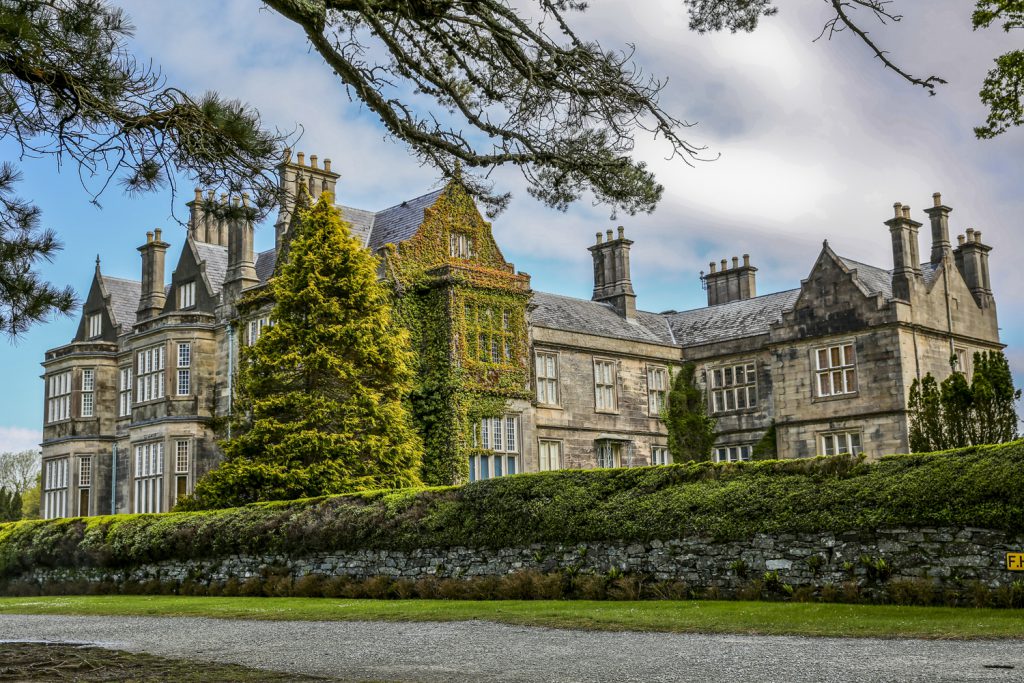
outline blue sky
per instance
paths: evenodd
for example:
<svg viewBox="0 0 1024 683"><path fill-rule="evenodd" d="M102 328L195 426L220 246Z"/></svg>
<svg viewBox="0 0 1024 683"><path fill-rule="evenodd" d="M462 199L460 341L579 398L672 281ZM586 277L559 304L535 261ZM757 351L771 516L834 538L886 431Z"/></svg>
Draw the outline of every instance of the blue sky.
<svg viewBox="0 0 1024 683"><path fill-rule="evenodd" d="M896 200L911 205L917 221L936 190L953 209L951 229L979 228L992 246L991 270L1002 330L1019 387L1024 383L1024 324L1021 320L1024 273L1012 256L1024 250L1020 221L1024 211L1024 130L1015 130L993 141L975 141L971 129L985 118L976 93L993 57L1014 46L1010 35L969 30L970 4L954 0L900 3L904 21L871 32L911 71L942 76L951 81L932 98L883 69L849 34L813 43L826 16L825 2L788 3L755 34L701 36L688 32L680 0L646 0L640 4L595 0L589 12L573 20L582 35L612 48L635 44L637 60L651 73L669 78L661 104L679 118L698 123L685 136L721 158L692 167L664 160L667 151L658 140L638 138L636 153L656 171L667 192L655 214L610 220L608 210L583 200L563 215L528 198L522 180L509 169L494 174L499 189L514 192L512 207L495 221L494 232L508 259L533 276L534 288L588 298L592 287L589 247L595 232L622 224L633 241L633 280L641 309L687 309L704 304L698 274L710 261L750 252L762 293L794 287L806 276L825 238L843 256L890 268L892 259L886 221ZM431 169L418 166L344 90L293 27L250 0L161 2L123 1L138 30L130 48L161 67L170 82L192 92L214 90L257 106L270 126L304 130L298 149L332 159L341 174L337 199L349 205L378 210L434 188L437 178ZM167 192L131 199L110 188L94 206L85 187L97 187L70 165L58 170L51 159L22 159L19 193L42 206L44 224L57 230L66 246L43 274L85 295L98 253L106 274L139 279L138 247L148 230L163 226L166 240L180 247L185 231L171 216L172 198ZM28 447L40 440L43 398L40 363L44 350L68 342L78 322L72 316L36 327L15 346L0 341L7 391L0 393L0 451ZM257 249L273 244L272 227L257 230ZM192 191L187 179L175 204L179 217ZM3 158L17 160L18 150L0 143Z"/></svg>

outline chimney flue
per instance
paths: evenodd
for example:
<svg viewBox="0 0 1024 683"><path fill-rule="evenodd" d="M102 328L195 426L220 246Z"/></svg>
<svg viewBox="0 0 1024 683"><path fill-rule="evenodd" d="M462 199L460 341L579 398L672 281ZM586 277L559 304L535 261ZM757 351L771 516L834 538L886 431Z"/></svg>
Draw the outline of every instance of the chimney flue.
<svg viewBox="0 0 1024 683"><path fill-rule="evenodd" d="M142 265L142 284L137 316L138 321L146 320L160 314L163 310L166 300L164 285L165 255L169 245L161 240L162 231L158 229L146 232L147 242L137 250L141 253Z"/></svg>
<svg viewBox="0 0 1024 683"><path fill-rule="evenodd" d="M716 264L713 260L710 264L710 272L703 277L707 294L708 305L713 306L751 298L756 296L756 274L757 268L751 265L749 253L742 256L742 265L738 256L731 257L731 269L728 259L721 259L720 268L716 270Z"/></svg>

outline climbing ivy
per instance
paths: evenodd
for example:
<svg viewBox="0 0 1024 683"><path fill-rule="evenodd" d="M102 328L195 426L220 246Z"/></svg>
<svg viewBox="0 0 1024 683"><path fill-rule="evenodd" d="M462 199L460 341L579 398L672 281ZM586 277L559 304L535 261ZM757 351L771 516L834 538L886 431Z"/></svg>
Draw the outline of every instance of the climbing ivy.
<svg viewBox="0 0 1024 683"><path fill-rule="evenodd" d="M383 274L392 286L396 316L410 333L414 354L415 386L410 397L412 413L425 445L422 478L427 484L442 485L465 481L468 477L468 458L474 453L472 427L484 417L498 417L508 412L512 400L530 398L526 308L530 297L529 276L517 273L505 259L493 237L490 224L483 219L465 188L456 179L447 186L433 205L425 210L423 223L413 237L398 245L388 244L384 251Z"/></svg>

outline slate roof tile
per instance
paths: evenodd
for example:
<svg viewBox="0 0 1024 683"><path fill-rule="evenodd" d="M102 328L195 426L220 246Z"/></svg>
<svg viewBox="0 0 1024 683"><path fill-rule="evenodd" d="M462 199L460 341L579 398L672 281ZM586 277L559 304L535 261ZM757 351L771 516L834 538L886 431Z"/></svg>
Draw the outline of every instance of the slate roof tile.
<svg viewBox="0 0 1024 683"><path fill-rule="evenodd" d="M798 288L714 306L667 314L667 319L677 343L683 346L698 345L768 333L772 323L779 320L783 311L792 307L800 292Z"/></svg>
<svg viewBox="0 0 1024 683"><path fill-rule="evenodd" d="M397 244L412 237L423 222L425 209L433 205L444 191L442 188L386 209L376 213L371 234L367 245L371 252L375 253L380 248L389 243Z"/></svg>
<svg viewBox="0 0 1024 683"><path fill-rule="evenodd" d="M222 290L228 264L227 247L219 245L195 241L194 243L200 262L206 262L206 275L215 296Z"/></svg>
<svg viewBox="0 0 1024 683"><path fill-rule="evenodd" d="M138 306L141 295L141 282L108 276L101 275L105 291L110 297L110 307L115 320L115 324L122 327L130 327L135 323Z"/></svg>

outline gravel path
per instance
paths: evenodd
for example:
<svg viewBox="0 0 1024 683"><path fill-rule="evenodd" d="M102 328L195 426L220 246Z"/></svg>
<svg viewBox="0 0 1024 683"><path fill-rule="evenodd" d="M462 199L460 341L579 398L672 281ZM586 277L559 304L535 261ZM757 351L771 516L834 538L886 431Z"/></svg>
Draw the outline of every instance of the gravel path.
<svg viewBox="0 0 1024 683"><path fill-rule="evenodd" d="M571 631L501 625L487 622L428 623L342 622L285 622L222 620L201 618L95 617L0 615L0 640L88 641L113 648L354 680L367 679L410 682L487 681L515 682L622 681L650 683L663 681L789 683L829 681L884 682L1020 681L1024 672L1024 641L948 641L857 639Z"/></svg>

